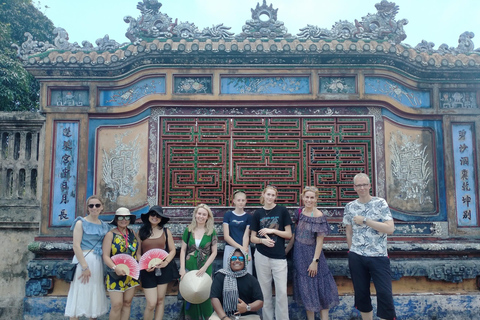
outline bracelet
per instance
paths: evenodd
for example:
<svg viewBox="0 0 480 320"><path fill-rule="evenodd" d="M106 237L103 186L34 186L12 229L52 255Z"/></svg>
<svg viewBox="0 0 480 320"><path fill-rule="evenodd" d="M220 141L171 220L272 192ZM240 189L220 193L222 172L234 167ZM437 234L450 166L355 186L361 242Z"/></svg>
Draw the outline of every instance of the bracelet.
<svg viewBox="0 0 480 320"><path fill-rule="evenodd" d="M115 265L110 269L115 270L117 266L117 265Z"/></svg>
<svg viewBox="0 0 480 320"><path fill-rule="evenodd" d="M222 320L229 317L227 316L229 315L224 315L221 319Z"/></svg>
<svg viewBox="0 0 480 320"><path fill-rule="evenodd" d="M82 268L82 272L83 272L89 269L89 268L88 264L86 268Z"/></svg>

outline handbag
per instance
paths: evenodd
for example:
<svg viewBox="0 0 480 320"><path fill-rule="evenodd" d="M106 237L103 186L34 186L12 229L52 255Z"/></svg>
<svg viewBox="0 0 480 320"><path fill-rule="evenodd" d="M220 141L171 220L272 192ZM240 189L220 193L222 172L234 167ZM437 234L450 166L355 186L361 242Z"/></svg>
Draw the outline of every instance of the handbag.
<svg viewBox="0 0 480 320"><path fill-rule="evenodd" d="M74 279L78 263L79 262L75 263L70 263L64 268L66 269L65 276L65 280L68 282L70 282ZM93 251L93 248L95 248L98 243L102 240L103 242L103 238L101 238L96 242L92 249L90 249L84 257L85 257Z"/></svg>
<svg viewBox="0 0 480 320"><path fill-rule="evenodd" d="M113 268L107 267L105 264L106 268L106 272L110 278L111 279L115 281L117 281L123 278L124 279L127 277L125 276L120 276L116 274L115 270L111 269Z"/></svg>
<svg viewBox="0 0 480 320"><path fill-rule="evenodd" d="M68 265L64 266L65 272L65 280L69 282L73 281L75 274L77 266L78 263L69 263Z"/></svg>
<svg viewBox="0 0 480 320"><path fill-rule="evenodd" d="M180 277L175 259L172 259L169 263L166 268L171 268L173 273L173 277L176 279L178 279ZM166 228L164 228L164 232L166 236L166 244L165 248L166 252L169 252L168 241L168 229Z"/></svg>

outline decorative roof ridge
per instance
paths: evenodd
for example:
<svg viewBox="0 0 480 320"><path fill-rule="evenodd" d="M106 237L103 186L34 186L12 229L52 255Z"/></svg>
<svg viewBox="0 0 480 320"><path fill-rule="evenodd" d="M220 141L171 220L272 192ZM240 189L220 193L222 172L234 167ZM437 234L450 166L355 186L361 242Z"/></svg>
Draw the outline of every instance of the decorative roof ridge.
<svg viewBox="0 0 480 320"><path fill-rule="evenodd" d="M330 41L383 41L396 45L401 43L407 37L402 27L408 23L408 19L394 20L400 8L393 2L383 0L375 5L378 13L365 15L360 21L355 19L354 23L343 20L336 22L331 29L322 28L309 24L305 27L300 29L296 37L289 34L282 21L277 20L278 9L274 9L271 3L268 7L265 0L261 6L258 2L255 9L251 8L251 19L246 21L241 33L236 35L228 30L232 29L223 25L223 23L208 27L200 31L194 23L173 21L167 14L159 12L162 4L155 0L144 0L136 5L142 15L137 19L127 15L123 20L130 25L125 35L133 45L140 45L145 40L152 41L158 40L164 42L170 40L174 43L197 40L202 41L210 40L214 42L222 40L229 41L267 41L271 40ZM90 52L114 52L121 48L129 45L129 43L120 44L106 35L96 41L96 48L88 41L83 41L81 46L76 42L71 44L68 40L68 34L66 30L60 27L54 29L55 39L53 44L34 40L30 33L25 33L26 41L20 46L13 44L20 59L26 62L31 57L47 51ZM480 53L480 48L474 50L474 44L472 40L474 33L468 31L461 34L456 48L443 44L437 50L433 49L435 43L423 41L413 48L419 52L425 52L429 54L452 55ZM401 44L410 49L410 45Z"/></svg>
<svg viewBox="0 0 480 320"><path fill-rule="evenodd" d="M422 51L400 44L392 44L385 41L354 39L327 40L323 39L246 39L242 40L232 39L207 39L203 41L196 39L189 41L185 39L155 39L150 42L143 40L136 44L126 44L120 49L104 51L78 51L74 52L51 50L32 55L23 63L26 68L45 67L61 67L65 68L74 67L92 68L105 67L127 63L137 57L162 58L172 58L180 64L188 57L201 57L222 58L231 57L230 64L238 63L243 64L249 62L240 62L240 60L247 60L253 57L285 58L327 56L335 55L338 63L343 59L350 57L371 56L373 55L386 58L391 57L421 67L447 68L456 67L480 67L480 55L460 53L456 54ZM372 61L375 64L381 63Z"/></svg>

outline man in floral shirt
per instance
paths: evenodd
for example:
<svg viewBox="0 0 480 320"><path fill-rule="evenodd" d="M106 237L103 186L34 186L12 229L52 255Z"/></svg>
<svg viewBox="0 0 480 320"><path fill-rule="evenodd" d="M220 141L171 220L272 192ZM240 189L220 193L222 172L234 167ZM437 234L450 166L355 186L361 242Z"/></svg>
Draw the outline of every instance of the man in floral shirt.
<svg viewBox="0 0 480 320"><path fill-rule="evenodd" d="M372 278L377 294L377 316L382 319L392 320L396 318L393 300L391 278L390 263L387 252L387 234L394 233L394 222L388 204L384 199L371 196L370 192L371 186L369 177L363 173L359 173L354 178L354 188L359 198L345 205L343 223L346 227L346 238L349 249L348 258L350 271L355 293L355 307L360 311L363 320L373 320L373 309L370 294L370 281Z"/></svg>

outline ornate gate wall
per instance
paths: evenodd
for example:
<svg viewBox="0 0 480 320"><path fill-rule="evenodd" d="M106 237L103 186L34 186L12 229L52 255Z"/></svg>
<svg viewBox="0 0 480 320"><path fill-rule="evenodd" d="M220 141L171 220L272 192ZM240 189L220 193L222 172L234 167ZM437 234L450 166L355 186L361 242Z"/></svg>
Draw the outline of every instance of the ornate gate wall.
<svg viewBox="0 0 480 320"><path fill-rule="evenodd" d="M396 230L389 243L398 312L414 319L420 302L422 317L444 317L462 310L470 320L479 310L477 281L480 274L478 180L480 165L476 154L480 144L475 135L480 125L480 54L474 50L470 34L462 34L457 48L440 47L437 51L425 41L414 48L401 43L406 36L402 28L407 20L394 20L399 7L384 0L376 6L379 12L364 17L358 25L340 20L330 31L309 25L296 36L289 35L272 6L258 4L240 35L233 35L222 24L199 31L193 23L176 23L160 10L157 1L143 1L140 19L127 18L129 43L121 45L107 38L97 40L98 46L71 44L59 28L56 44L40 44L30 37L18 50L26 67L41 83L41 105L46 117L45 163L41 229L32 250L37 257L29 263L29 282L26 303L30 307L52 300L63 303L67 287L63 280L65 258L72 257L70 223L85 212L85 198L94 193L106 198L105 220L110 220L117 207L126 205L138 217L154 204L161 204L172 218L171 228L177 240L190 220L193 207L202 202L213 206L217 230L221 235L221 221L234 189L246 190L251 212L257 207L261 189L268 184L276 185L280 193L279 201L293 212L300 204L299 191L306 185L317 185L322 192L320 204L329 217L333 234L325 241L325 251L343 297L342 306L333 311L334 317L346 318L352 315L351 286L345 258L347 249L341 220L345 204L356 197L351 180L356 173L365 172L371 177L374 193L388 200L396 222ZM457 302L447 307L431 296L431 292L438 292ZM302 319L301 311L292 307L291 312ZM134 306L140 310L142 303L139 298ZM55 278L55 285L45 280Z"/></svg>

